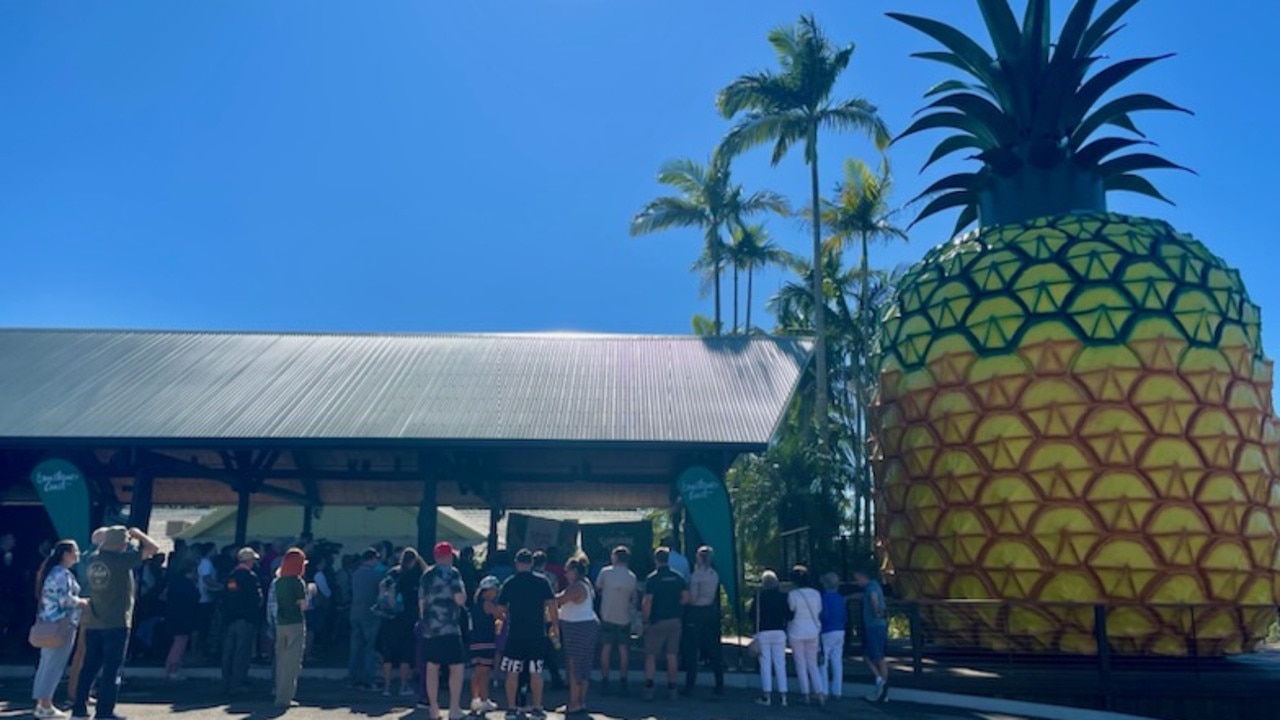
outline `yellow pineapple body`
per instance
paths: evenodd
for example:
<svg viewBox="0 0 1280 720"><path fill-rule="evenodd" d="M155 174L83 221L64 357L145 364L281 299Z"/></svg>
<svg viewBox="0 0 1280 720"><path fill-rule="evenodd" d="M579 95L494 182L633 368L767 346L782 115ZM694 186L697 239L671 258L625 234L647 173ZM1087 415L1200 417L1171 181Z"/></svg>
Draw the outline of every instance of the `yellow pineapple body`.
<svg viewBox="0 0 1280 720"><path fill-rule="evenodd" d="M973 233L934 250L903 279L884 326L879 415L881 460L878 471L881 540L899 595L916 599L1003 599L1015 603L924 609L935 640L958 645L1090 653L1096 650L1091 603L1108 604L1108 633L1115 652L1184 655L1194 628L1200 655L1249 651L1275 618L1280 562L1280 434L1272 405L1272 365L1262 357L1259 309L1249 301L1238 274L1194 240L1159 221L1101 213L1064 216Z"/></svg>

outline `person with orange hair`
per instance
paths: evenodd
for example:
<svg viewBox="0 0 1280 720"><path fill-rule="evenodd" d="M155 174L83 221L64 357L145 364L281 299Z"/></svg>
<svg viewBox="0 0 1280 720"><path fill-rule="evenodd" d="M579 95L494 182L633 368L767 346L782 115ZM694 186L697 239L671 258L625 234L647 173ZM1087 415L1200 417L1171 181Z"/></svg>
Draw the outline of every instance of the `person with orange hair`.
<svg viewBox="0 0 1280 720"><path fill-rule="evenodd" d="M306 564L306 557L302 549L292 548L285 553L273 585L276 600L275 611L276 636L275 669L276 681L274 702L277 707L289 707L297 704L294 700L303 659L305 642L305 628L304 613L307 603L307 590L302 578Z"/></svg>

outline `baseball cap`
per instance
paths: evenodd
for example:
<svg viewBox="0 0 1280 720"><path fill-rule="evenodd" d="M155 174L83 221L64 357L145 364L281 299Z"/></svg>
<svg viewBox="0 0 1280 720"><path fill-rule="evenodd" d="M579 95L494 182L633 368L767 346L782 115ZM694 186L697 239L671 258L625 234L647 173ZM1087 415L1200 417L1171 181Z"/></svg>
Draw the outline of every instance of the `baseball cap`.
<svg viewBox="0 0 1280 720"><path fill-rule="evenodd" d="M515 556L515 564L532 564L533 560L533 553L527 549L520 549Z"/></svg>
<svg viewBox="0 0 1280 720"><path fill-rule="evenodd" d="M433 557L452 556L454 553L454 549L450 542L440 542L435 545L433 552Z"/></svg>
<svg viewBox="0 0 1280 720"><path fill-rule="evenodd" d="M500 582L497 577L491 575L483 578L479 584L479 589L482 590L495 589L500 587Z"/></svg>
<svg viewBox="0 0 1280 720"><path fill-rule="evenodd" d="M123 526L117 525L106 528L100 547L105 550L118 552L124 550L128 541L128 535L127 528Z"/></svg>
<svg viewBox="0 0 1280 720"><path fill-rule="evenodd" d="M259 560L260 558L259 554L251 547L242 547L237 553L237 560L240 562L244 562L251 559L255 561Z"/></svg>

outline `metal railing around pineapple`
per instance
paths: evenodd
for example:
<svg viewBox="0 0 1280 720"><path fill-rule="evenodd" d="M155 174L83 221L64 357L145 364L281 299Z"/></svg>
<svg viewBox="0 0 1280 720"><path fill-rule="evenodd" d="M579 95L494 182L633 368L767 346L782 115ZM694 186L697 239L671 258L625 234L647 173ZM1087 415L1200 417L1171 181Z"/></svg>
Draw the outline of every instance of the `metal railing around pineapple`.
<svg viewBox="0 0 1280 720"><path fill-rule="evenodd" d="M926 658L951 657L977 663L1002 662L1011 666L1048 658L1056 664L1095 665L1105 687L1117 662L1162 660L1172 664L1190 663L1198 678L1203 658L1249 652L1276 632L1277 607L1273 605L1203 604L1122 604L1056 603L980 600L894 601L890 602L891 645L898 657L910 657L913 673L923 674ZM854 619L851 642L859 643L860 624Z"/></svg>

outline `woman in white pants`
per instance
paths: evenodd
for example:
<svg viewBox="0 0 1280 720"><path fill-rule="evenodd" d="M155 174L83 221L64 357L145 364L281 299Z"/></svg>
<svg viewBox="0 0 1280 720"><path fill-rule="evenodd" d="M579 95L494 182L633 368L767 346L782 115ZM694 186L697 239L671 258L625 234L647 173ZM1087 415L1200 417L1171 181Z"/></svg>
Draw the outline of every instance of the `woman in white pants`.
<svg viewBox="0 0 1280 720"><path fill-rule="evenodd" d="M822 578L823 589L821 622L822 620L821 649L825 662L823 676L828 688L828 697L835 699L841 698L843 682L843 653L847 624L847 606L844 598L839 592L839 576L832 572L825 574Z"/></svg>
<svg viewBox="0 0 1280 720"><path fill-rule="evenodd" d="M791 647L801 692L806 702L824 705L826 698L826 683L819 662L819 649L822 626L821 622L822 600L821 594L811 586L809 571L804 565L796 565L791 572L790 579L794 586L787 598L792 617L787 629L787 638Z"/></svg>
<svg viewBox="0 0 1280 720"><path fill-rule="evenodd" d="M759 667L762 695L757 703L766 707L772 704L773 681L776 677L781 707L787 706L786 629L790 614L786 594L780 590L778 576L773 571L765 571L761 577L761 588L749 610L755 621L755 642L759 651Z"/></svg>

